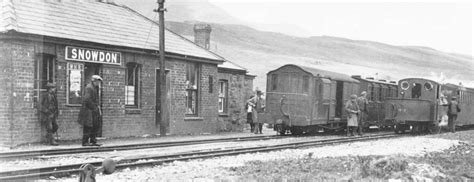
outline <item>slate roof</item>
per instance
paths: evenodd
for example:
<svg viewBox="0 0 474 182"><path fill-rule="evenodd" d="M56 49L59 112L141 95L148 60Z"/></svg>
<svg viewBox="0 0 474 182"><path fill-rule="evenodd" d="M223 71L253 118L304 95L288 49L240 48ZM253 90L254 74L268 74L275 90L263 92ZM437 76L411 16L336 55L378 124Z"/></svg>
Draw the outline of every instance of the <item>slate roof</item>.
<svg viewBox="0 0 474 182"><path fill-rule="evenodd" d="M53 0L2 0L0 11L0 33L4 33L12 30L23 33L77 40L112 45L151 50L159 50L159 27L157 23L124 6L120 6L112 3L105 3L90 1L79 1L75 2L66 0L60 2ZM165 50L168 52L188 56L203 58L220 63L224 61L221 57L168 30L165 30ZM153 8L154 7L150 7L150 12Z"/></svg>

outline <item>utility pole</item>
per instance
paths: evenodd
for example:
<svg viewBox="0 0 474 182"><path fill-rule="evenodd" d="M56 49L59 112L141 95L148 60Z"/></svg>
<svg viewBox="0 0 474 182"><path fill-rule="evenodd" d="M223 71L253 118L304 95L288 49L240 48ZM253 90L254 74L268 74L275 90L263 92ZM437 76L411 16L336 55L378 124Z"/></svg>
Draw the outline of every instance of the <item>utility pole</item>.
<svg viewBox="0 0 474 182"><path fill-rule="evenodd" d="M164 9L164 4L165 0L157 0L158 5L158 9L156 10L159 14L159 54L160 58L159 62L160 70L159 72L160 76L160 109L156 114L159 114L160 111L160 136L166 136L167 127L169 122L167 120L168 109L166 101L167 101L167 95L166 91L167 91L166 85L165 56L165 40L164 11L166 11L165 7Z"/></svg>

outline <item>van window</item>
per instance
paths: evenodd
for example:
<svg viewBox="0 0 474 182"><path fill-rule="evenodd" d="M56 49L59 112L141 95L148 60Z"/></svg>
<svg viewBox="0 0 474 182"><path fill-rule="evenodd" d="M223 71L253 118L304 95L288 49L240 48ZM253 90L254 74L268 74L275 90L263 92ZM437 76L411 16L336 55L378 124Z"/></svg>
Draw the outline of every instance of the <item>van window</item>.
<svg viewBox="0 0 474 182"><path fill-rule="evenodd" d="M413 88L412 89L412 98L419 98L421 97L422 85L418 83L415 83Z"/></svg>
<svg viewBox="0 0 474 182"><path fill-rule="evenodd" d="M303 93L308 93L309 91L309 76L303 76Z"/></svg>
<svg viewBox="0 0 474 182"><path fill-rule="evenodd" d="M277 89L278 81L278 75L276 74L272 74L271 81L272 86L271 90L274 91Z"/></svg>

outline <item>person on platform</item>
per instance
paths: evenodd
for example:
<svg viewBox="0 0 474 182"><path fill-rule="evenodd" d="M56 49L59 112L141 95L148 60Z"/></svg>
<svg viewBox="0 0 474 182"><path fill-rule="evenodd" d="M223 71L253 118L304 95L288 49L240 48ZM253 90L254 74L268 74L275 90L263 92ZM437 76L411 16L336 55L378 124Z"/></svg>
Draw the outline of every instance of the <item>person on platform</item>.
<svg viewBox="0 0 474 182"><path fill-rule="evenodd" d="M455 100L457 99L456 96L452 96L451 101L448 105L448 124L449 128L452 133L455 133L455 124L457 117L458 113L462 111L461 110L457 101Z"/></svg>
<svg viewBox="0 0 474 182"><path fill-rule="evenodd" d="M57 146L58 144L55 140L54 135L52 134L56 133L59 127L57 122L56 120L58 116L59 111L58 108L58 103L56 95L56 87L55 83L47 83L46 88L47 88L47 92L42 95L40 111L40 118L41 122L46 128L47 132L46 137L47 141L50 145Z"/></svg>
<svg viewBox="0 0 474 182"><path fill-rule="evenodd" d="M255 106L253 112L253 120L255 124L255 132L253 133L257 134L260 133L260 134L264 133L262 132L263 124L264 120L263 115L265 107L265 100L263 97L263 93L259 90L257 90L256 93L256 97L250 99L250 103L251 101Z"/></svg>
<svg viewBox="0 0 474 182"><path fill-rule="evenodd" d="M249 100L246 101L246 105L245 108L247 112L247 123L251 124L250 125L250 132L252 132L253 133L255 129L255 124L253 120L253 111L255 107L255 105L252 101L252 100L255 96L253 95L251 96L250 96Z"/></svg>
<svg viewBox="0 0 474 182"><path fill-rule="evenodd" d="M360 113L358 115L358 133L361 137L363 134L363 128L367 119L368 114L368 110L367 105L368 107L368 101L366 97L367 95L366 91L363 91L360 96L360 97L357 98L357 103L360 109Z"/></svg>
<svg viewBox="0 0 474 182"><path fill-rule="evenodd" d="M82 146L101 146L97 142L96 138L98 133L101 114L101 110L99 104L99 97L98 92L99 86L103 79L98 75L93 75L91 78L91 82L86 85L85 89L84 96L81 109L79 115L79 123L83 125L83 131Z"/></svg>
<svg viewBox="0 0 474 182"><path fill-rule="evenodd" d="M348 114L347 115L347 136L354 136L355 130L357 129L358 125L358 119L357 114L361 112L357 103L357 95L354 94L350 96L350 100L347 101L345 105L345 109Z"/></svg>

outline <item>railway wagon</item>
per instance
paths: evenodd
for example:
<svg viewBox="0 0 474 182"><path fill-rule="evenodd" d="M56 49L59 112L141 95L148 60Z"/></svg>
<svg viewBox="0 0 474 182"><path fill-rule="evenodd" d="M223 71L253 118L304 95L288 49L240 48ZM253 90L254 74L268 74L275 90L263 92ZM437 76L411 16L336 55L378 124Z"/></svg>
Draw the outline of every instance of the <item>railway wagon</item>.
<svg viewBox="0 0 474 182"><path fill-rule="evenodd" d="M363 78L359 75L353 75L352 77L360 82L358 94L366 90L367 95L366 97L368 101L367 109L368 111L364 124L363 128L367 129L370 127L374 126L378 128L392 127L393 125L392 120L385 120L385 103L388 98L397 97L398 86L395 81L380 80L376 80L372 77Z"/></svg>
<svg viewBox="0 0 474 182"><path fill-rule="evenodd" d="M448 107L447 106L453 96L456 96L461 109L461 111L458 115L456 126L465 126L474 124L474 120L472 119L474 116L473 108L474 98L474 89L452 84L443 84L431 80L420 78L407 78L399 81L398 86L398 98L391 98L386 101L385 111L386 119L394 121L394 131L397 133L402 133L410 129L412 133L427 132L439 132L439 123L442 120L446 120Z"/></svg>
<svg viewBox="0 0 474 182"><path fill-rule="evenodd" d="M347 75L337 73L314 68L307 67L289 64L267 73L266 100L266 104L265 113L261 115L265 120L266 123L273 124L274 130L283 135L288 131L295 135L312 132L321 131L332 131L345 129L346 123L346 115L344 105L349 98L351 94L356 94L359 90L359 82Z"/></svg>

